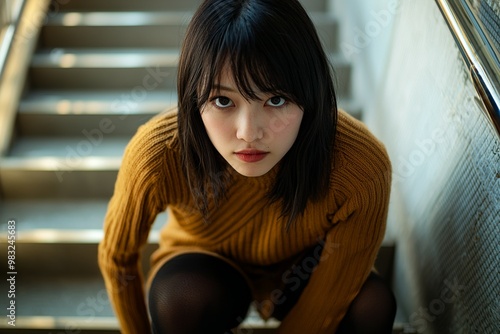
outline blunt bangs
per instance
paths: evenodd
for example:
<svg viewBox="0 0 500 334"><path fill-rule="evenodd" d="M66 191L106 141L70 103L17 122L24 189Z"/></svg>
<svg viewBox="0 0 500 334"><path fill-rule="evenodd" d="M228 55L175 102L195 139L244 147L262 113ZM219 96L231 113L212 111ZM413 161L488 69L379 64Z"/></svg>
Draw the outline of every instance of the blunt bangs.
<svg viewBox="0 0 500 334"><path fill-rule="evenodd" d="M248 47L258 40L248 41L242 39L238 39L239 45L233 44L231 42L236 36L227 34L225 37L220 48L214 48L206 58L206 66L203 67L205 71L201 75L202 79L198 88L198 107L201 108L208 101L213 89L217 88L222 76L225 71L229 71L239 93L248 100L257 100L261 93L268 94L279 95L284 97L302 107L304 107L303 93L296 83L298 79L293 67L289 66L289 62L275 62L273 57L266 57L266 52L263 52L262 48L254 47ZM257 39L254 35L251 39ZM284 57L276 57L282 59Z"/></svg>

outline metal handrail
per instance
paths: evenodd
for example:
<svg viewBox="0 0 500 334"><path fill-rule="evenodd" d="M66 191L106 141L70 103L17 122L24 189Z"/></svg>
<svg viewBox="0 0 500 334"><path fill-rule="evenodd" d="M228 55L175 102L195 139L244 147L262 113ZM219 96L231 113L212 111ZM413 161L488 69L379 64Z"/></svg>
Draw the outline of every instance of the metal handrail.
<svg viewBox="0 0 500 334"><path fill-rule="evenodd" d="M5 58L1 67L0 86L0 160L7 154L14 136L14 128L17 110L22 93L25 86L30 60L35 49L41 27L43 23L43 19L46 15L51 0L11 0L9 4L11 11L10 19L11 23L6 27L11 31L9 40L4 40L2 44L7 45L3 52Z"/></svg>
<svg viewBox="0 0 500 334"><path fill-rule="evenodd" d="M500 50L494 35L482 24L481 11L477 8L483 8L487 5L485 0L436 0L436 1L461 52L465 62L470 72L471 77L478 94L481 98L488 116L496 129L500 137Z"/></svg>
<svg viewBox="0 0 500 334"><path fill-rule="evenodd" d="M24 0L0 0L0 71L0 80L1 80L5 66L7 58L13 42L16 30L18 26L19 20L20 15L25 2Z"/></svg>

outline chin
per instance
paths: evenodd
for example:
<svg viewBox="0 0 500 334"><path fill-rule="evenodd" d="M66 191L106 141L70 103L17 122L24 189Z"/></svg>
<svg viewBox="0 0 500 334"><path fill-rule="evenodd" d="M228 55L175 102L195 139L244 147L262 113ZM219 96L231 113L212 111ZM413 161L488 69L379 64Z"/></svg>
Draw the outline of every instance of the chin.
<svg viewBox="0 0 500 334"><path fill-rule="evenodd" d="M257 177L265 175L271 169L259 168L247 168L237 167L233 166L233 167L236 171L238 173L243 176L248 177Z"/></svg>

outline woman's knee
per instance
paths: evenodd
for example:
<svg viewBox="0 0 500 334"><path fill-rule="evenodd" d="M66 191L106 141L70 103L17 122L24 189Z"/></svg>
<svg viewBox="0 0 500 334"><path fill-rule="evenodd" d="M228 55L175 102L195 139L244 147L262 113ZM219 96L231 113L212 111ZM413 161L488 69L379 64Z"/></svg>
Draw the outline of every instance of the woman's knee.
<svg viewBox="0 0 500 334"><path fill-rule="evenodd" d="M157 332L164 333L167 327L174 333L197 333L201 328L205 331L210 328L221 333L239 324L245 316L251 299L251 291L243 276L234 268L223 260L206 254L192 253L177 256L163 265L157 272L151 283L148 297L149 309L153 325Z"/></svg>

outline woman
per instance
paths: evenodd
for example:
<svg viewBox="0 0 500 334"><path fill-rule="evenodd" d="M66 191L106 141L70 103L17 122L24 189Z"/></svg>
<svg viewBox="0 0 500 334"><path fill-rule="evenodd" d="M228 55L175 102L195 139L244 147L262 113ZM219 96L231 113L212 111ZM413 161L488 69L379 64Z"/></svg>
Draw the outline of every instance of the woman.
<svg viewBox="0 0 500 334"><path fill-rule="evenodd" d="M128 145L105 220L105 236L99 247L99 262L112 303L124 333L225 333L238 326L244 318L252 300L264 319L273 317L281 321L277 333L390 333L395 313L395 303L390 289L372 271L375 258L383 238L389 198L391 173L390 163L383 147L362 124L337 109L331 71L313 24L297 0L205 0L192 18L181 52L178 77L178 110L161 114L142 126ZM145 289L138 264L139 254L157 214L169 208L169 221L162 230L159 249L152 255L152 269Z"/></svg>

